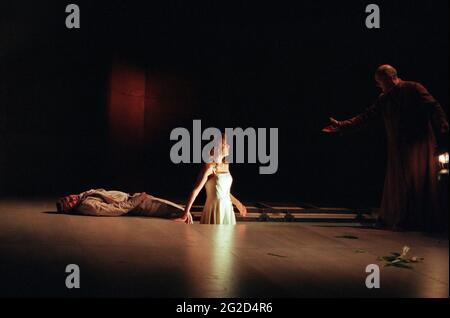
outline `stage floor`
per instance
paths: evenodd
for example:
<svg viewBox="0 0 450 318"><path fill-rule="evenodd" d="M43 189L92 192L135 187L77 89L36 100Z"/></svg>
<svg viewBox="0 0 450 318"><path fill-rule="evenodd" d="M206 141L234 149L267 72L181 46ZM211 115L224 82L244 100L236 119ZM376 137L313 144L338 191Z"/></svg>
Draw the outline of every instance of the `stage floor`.
<svg viewBox="0 0 450 318"><path fill-rule="evenodd" d="M169 220L135 217L108 218L55 214L54 200L0 200L0 270L1 276L0 297L47 297L242 297L449 297L449 254L448 239L412 232L394 232L341 225L279 222L256 222L240 223L236 226L192 225L179 224ZM382 267L377 257L400 251L405 244L411 247L410 256L424 257L423 263L414 264L412 269ZM365 284L366 276L365 267L370 264L380 264L380 289L368 289ZM65 269L68 264L77 264L80 269L80 289L67 289L65 285L66 275ZM352 236L356 238L338 238L338 236Z"/></svg>

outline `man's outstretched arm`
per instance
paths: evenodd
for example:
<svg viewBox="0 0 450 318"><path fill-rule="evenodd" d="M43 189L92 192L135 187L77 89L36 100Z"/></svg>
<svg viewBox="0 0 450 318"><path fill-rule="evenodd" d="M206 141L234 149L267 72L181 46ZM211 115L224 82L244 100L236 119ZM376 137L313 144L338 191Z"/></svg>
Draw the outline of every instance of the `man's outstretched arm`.
<svg viewBox="0 0 450 318"><path fill-rule="evenodd" d="M381 113L380 98L378 98L373 105L369 107L362 113L349 119L341 121L338 121L330 116L330 125L322 129L323 132L329 133L338 132L342 133L348 130L353 129L357 129L361 127L365 124L379 117Z"/></svg>

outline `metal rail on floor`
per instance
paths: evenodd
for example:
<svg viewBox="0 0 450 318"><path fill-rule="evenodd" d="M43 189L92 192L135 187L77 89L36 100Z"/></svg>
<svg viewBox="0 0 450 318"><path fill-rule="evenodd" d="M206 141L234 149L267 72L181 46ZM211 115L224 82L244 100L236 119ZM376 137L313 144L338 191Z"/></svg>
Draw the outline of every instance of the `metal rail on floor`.
<svg viewBox="0 0 450 318"><path fill-rule="evenodd" d="M295 204L259 202L254 202L250 203L244 203L247 209L247 215L244 217L240 215L235 207L236 219L241 222L309 222L340 223L352 223L365 224L369 225L374 223L376 219L374 213L375 211L371 209L353 209L333 207L321 207L307 203ZM193 205L191 212L195 221L200 220L203 207L202 205Z"/></svg>

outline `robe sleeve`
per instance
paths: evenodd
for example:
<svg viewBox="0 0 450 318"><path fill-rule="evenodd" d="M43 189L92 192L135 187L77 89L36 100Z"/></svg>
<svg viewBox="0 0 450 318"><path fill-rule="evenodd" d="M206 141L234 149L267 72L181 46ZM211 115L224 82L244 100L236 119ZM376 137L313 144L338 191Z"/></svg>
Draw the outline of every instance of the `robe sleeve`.
<svg viewBox="0 0 450 318"><path fill-rule="evenodd" d="M381 96L370 106L363 112L358 115L346 120L340 121L339 124L341 132L346 132L351 130L355 130L360 128L366 124L374 120L379 118L381 114L381 99L383 95L379 95Z"/></svg>
<svg viewBox="0 0 450 318"><path fill-rule="evenodd" d="M449 126L445 112L440 104L428 91L424 86L419 83L415 83L415 88L421 105L425 106L425 108L430 115L431 124L435 135L438 149L439 152L448 151L448 140Z"/></svg>

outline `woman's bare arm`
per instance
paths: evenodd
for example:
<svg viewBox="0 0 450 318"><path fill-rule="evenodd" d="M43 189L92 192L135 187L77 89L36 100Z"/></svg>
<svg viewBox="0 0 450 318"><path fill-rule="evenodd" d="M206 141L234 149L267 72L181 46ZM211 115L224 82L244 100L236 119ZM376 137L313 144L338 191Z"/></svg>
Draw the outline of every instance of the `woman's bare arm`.
<svg viewBox="0 0 450 318"><path fill-rule="evenodd" d="M205 164L202 169L198 176L196 184L195 184L193 189L189 196L187 203L185 207L184 214L183 216L187 216L187 214L190 210L196 198L208 179L208 176L212 173L213 165L211 164Z"/></svg>
<svg viewBox="0 0 450 318"><path fill-rule="evenodd" d="M246 207L235 197L230 193L230 195L232 203L236 206L239 211L241 216L246 216L247 212Z"/></svg>

